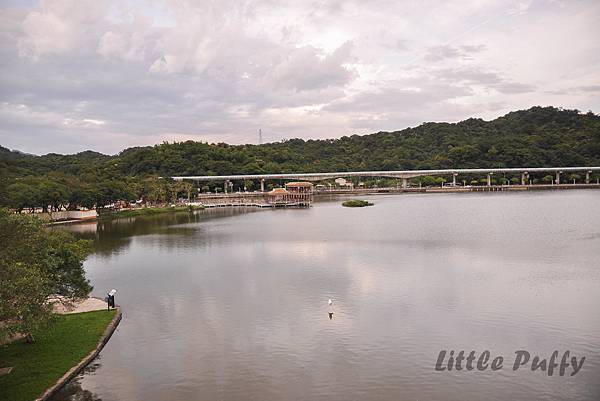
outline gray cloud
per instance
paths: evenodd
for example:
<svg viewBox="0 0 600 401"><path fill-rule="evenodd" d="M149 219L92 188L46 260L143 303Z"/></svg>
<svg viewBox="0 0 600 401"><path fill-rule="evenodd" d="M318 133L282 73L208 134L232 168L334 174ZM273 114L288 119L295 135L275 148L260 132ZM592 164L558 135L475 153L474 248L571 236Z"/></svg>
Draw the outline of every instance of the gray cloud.
<svg viewBox="0 0 600 401"><path fill-rule="evenodd" d="M457 48L447 45L441 45L437 46L429 47L427 54L423 57L427 61L433 62L440 61L445 59L449 59L461 57L463 53Z"/></svg>
<svg viewBox="0 0 600 401"><path fill-rule="evenodd" d="M80 0L47 0L37 3L10 2L0 8L0 145L35 153L80 151L88 148L113 153L130 146L189 139L235 143L256 142L259 127L267 140L296 137L335 137L352 133L398 129L430 120L456 120L473 116L492 118L509 110L547 103L548 92L557 106L591 109L600 108L597 90L599 59L590 55L599 53L597 19L600 15L600 5L589 0L573 4L566 10L552 1L539 8L515 1L427 1L417 6L410 2L381 0L372 2L303 2L265 0L179 1L151 0L131 2Z"/></svg>
<svg viewBox="0 0 600 401"><path fill-rule="evenodd" d="M462 51L465 53L479 53L486 50L488 48L483 44L479 44L477 45L465 45L461 46Z"/></svg>
<svg viewBox="0 0 600 401"><path fill-rule="evenodd" d="M523 93L532 92L537 88L533 85L515 82L503 82L495 85L493 87L500 92L506 94L518 94Z"/></svg>
<svg viewBox="0 0 600 401"><path fill-rule="evenodd" d="M578 90L586 92L600 92L600 84L596 85L591 85L578 87Z"/></svg>
<svg viewBox="0 0 600 401"><path fill-rule="evenodd" d="M486 50L486 46L483 44L478 44L476 45L464 45L456 47L449 45L441 45L429 47L425 56L424 55L424 60L431 62L436 62L448 59L467 59L471 58L473 54L480 53Z"/></svg>
<svg viewBox="0 0 600 401"><path fill-rule="evenodd" d="M402 82L390 82L383 85L382 88L376 91L360 93L356 96L333 102L323 109L327 111L343 111L373 113L394 113L398 111L407 112L411 112L427 106L429 106L471 94L470 90L467 86L445 85L441 85L433 83L424 83L419 87L415 87L407 82L402 88Z"/></svg>
<svg viewBox="0 0 600 401"><path fill-rule="evenodd" d="M531 84L526 84L512 81L504 77L499 72L484 70L480 68L467 68L462 67L458 68L447 68L432 70L432 74L441 80L454 83L461 82L465 84L482 86L487 88L492 89L504 94L517 94L531 92L535 91L536 86Z"/></svg>
<svg viewBox="0 0 600 401"><path fill-rule="evenodd" d="M343 86L349 83L355 75L347 68L343 64L349 60L352 44L351 42L346 42L331 54L320 57L319 52L314 47L305 46L294 50L278 65L273 70L268 78L273 80L276 87L282 87L297 90L309 90L323 88L331 86Z"/></svg>

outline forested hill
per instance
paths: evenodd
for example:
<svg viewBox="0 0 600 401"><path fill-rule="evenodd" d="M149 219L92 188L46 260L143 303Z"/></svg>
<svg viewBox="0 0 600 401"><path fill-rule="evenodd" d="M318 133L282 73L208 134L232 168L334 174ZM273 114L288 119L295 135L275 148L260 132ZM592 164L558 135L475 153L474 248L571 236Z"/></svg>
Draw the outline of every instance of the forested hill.
<svg viewBox="0 0 600 401"><path fill-rule="evenodd" d="M575 110L564 110L551 107L534 107L527 110L513 112L491 121L470 119L457 123L429 123L395 132L382 132L361 136L355 135L332 140L311 140L293 139L282 142L259 145L242 145L210 144L192 141L126 149L116 156L109 156L90 151L69 155L52 154L37 156L16 152L0 147L0 174L5 180L30 175L42 175L59 172L90 179L114 178L121 176L145 176L245 174L255 173L351 171L455 168L539 166L600 166L600 117L590 112L583 114Z"/></svg>

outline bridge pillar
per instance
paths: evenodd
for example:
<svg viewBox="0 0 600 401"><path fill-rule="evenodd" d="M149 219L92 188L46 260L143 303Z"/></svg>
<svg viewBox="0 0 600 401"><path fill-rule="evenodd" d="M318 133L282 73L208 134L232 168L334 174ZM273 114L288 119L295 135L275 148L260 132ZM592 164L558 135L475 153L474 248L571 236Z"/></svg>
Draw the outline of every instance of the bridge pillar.
<svg viewBox="0 0 600 401"><path fill-rule="evenodd" d="M528 176L528 172L523 172L521 175L521 185L526 185Z"/></svg>
<svg viewBox="0 0 600 401"><path fill-rule="evenodd" d="M402 178L402 188L405 189L408 187L408 179L406 178Z"/></svg>
<svg viewBox="0 0 600 401"><path fill-rule="evenodd" d="M558 171L556 173L556 178L555 182L557 185L560 184L560 173L562 172Z"/></svg>
<svg viewBox="0 0 600 401"><path fill-rule="evenodd" d="M491 177L492 173L488 173L487 176L487 186L491 186Z"/></svg>
<svg viewBox="0 0 600 401"><path fill-rule="evenodd" d="M228 193L229 185L230 187L230 182L229 180L225 180L224 185L224 193L226 194Z"/></svg>
<svg viewBox="0 0 600 401"><path fill-rule="evenodd" d="M456 186L456 178L458 174L459 173L453 173L453 186Z"/></svg>
<svg viewBox="0 0 600 401"><path fill-rule="evenodd" d="M590 183L590 175L591 171L586 171L586 174L585 183L588 184Z"/></svg>
<svg viewBox="0 0 600 401"><path fill-rule="evenodd" d="M260 182L260 184L261 192L265 192L265 179L261 179Z"/></svg>

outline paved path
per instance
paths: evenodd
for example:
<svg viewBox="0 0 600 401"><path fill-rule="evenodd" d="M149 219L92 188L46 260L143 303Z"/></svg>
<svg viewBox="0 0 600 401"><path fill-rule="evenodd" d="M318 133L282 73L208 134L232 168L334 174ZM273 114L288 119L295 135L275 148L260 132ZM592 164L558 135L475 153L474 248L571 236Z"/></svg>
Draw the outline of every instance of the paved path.
<svg viewBox="0 0 600 401"><path fill-rule="evenodd" d="M54 303L54 313L65 314L76 313L93 311L98 310L103 310L107 309L107 303L103 300L98 298L92 297L88 298L74 304L70 307L65 307L62 303L58 302Z"/></svg>

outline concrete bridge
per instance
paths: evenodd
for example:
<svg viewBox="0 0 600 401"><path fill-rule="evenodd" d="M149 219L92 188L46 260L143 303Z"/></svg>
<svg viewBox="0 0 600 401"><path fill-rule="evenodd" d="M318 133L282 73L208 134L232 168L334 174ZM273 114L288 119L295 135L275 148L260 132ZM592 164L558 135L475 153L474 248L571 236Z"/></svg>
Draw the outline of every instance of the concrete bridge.
<svg viewBox="0 0 600 401"><path fill-rule="evenodd" d="M422 170L378 171L356 171L313 173L291 173L269 174L232 175L212 176L173 176L173 180L190 180L200 182L217 181L224 182L226 191L231 181L246 180L261 180L261 191L264 191L265 180L293 180L316 181L338 178L361 177L397 178L402 180L403 189L408 186L408 179L421 176L452 176L454 186L458 175L487 175L487 185L491 187L491 176L499 174L521 174L521 184L526 185L530 173L547 173L555 175L555 183L560 185L561 173L585 173L585 182L589 184L591 172L600 171L600 167L523 167L519 168L499 168L477 169L456 169Z"/></svg>

